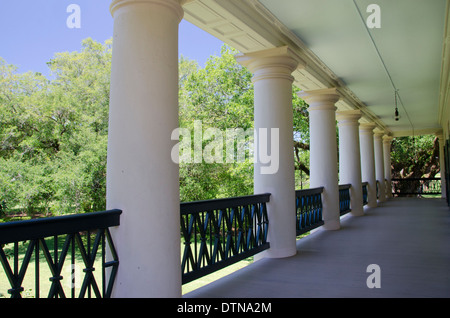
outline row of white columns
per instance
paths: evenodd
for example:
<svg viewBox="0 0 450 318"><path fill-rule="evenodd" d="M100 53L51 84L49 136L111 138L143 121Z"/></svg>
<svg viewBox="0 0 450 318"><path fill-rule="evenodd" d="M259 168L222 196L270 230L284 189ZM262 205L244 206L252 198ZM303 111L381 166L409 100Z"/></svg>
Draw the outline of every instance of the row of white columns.
<svg viewBox="0 0 450 318"><path fill-rule="evenodd" d="M111 6L114 22L107 171L107 209L123 209L120 226L111 230L121 263L113 292L113 297L181 297L181 290L179 218L180 214L178 167L171 159L171 152L176 141L171 141L171 134L178 125L178 27L183 15L182 0L113 0ZM382 166L391 167L386 158L382 163L383 151L377 134L374 147L373 126L358 125L359 113L354 111L338 113L340 141L339 181L336 127L336 103L340 97L335 88L299 93L310 104L310 187L323 186L323 216L326 229L335 230L340 228L338 186L339 182L352 184L351 192L352 196L351 206L353 215L363 215L361 181L369 181L369 206L376 206L375 190L377 177L382 181L391 177ZM294 161L293 151L292 72L304 65L303 61L286 46L261 52L239 55L236 59L254 74L254 127L268 129L275 128L279 130L279 168L276 173L262 175L259 162L255 162L254 193L272 193L268 207L270 227L269 232L270 249L265 253L266 257L287 257L296 254L295 225L293 214L295 210ZM383 181L380 193L384 193Z"/></svg>
<svg viewBox="0 0 450 318"><path fill-rule="evenodd" d="M310 145L310 188L325 187L322 197L324 228L328 230L336 230L340 228L339 196L339 184L351 184L351 204L352 214L358 216L363 215L362 182L368 182L369 207L377 207L377 179L378 183L379 201L386 201L385 179L390 180L390 138L374 131L376 125L370 124L358 125L362 114L357 110L339 112L336 117L336 104L341 97L335 88L310 91L305 91L298 93L309 105ZM272 174L260 174L260 163L255 162L254 189L255 193L271 193L271 201L268 205L270 227L269 232L270 250L264 253L266 257L289 257L297 252L295 242L295 227L292 221L292 213L295 209L293 198L295 190L294 185L294 165L292 153L292 138L293 134L292 121L292 88L293 78L291 74L294 70L304 66L303 61L287 47L282 47L258 52L237 55L237 61L248 68L254 74L253 81L255 88L254 105L255 111L254 124L257 132L259 128L271 129L275 128L280 130L279 162L280 170ZM339 161L337 151L336 118L339 122Z"/></svg>
<svg viewBox="0 0 450 318"><path fill-rule="evenodd" d="M360 124L361 114L359 110L340 111L336 113L335 103L341 98L335 88L303 92L298 95L309 104L310 124L310 187L324 186L323 203L323 218L325 223L323 227L328 230L340 229L339 196L339 184L351 184L350 192L351 196L351 213L355 216L360 216L364 214L363 204L362 183L368 182L368 207L376 207L378 202L383 202L391 195L390 187L385 186L391 182L390 143L393 138L375 130L375 124ZM336 120L338 121L339 135L339 161L337 157L336 132ZM377 182L379 198L377 198Z"/></svg>

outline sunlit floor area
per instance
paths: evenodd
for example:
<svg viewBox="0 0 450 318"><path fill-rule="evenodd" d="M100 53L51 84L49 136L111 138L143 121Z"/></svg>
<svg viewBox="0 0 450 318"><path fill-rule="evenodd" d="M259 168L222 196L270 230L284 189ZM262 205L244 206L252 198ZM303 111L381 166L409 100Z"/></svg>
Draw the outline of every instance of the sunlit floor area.
<svg viewBox="0 0 450 318"><path fill-rule="evenodd" d="M297 242L298 254L292 257L281 259L262 259L223 278L186 294L185 298L260 298L351 297L358 298L381 297L391 298L398 297L431 297L435 298L450 297L450 210L444 199L395 198L379 204L377 208L367 209L365 216L357 217L346 215L341 221L341 229L337 231L318 230Z"/></svg>

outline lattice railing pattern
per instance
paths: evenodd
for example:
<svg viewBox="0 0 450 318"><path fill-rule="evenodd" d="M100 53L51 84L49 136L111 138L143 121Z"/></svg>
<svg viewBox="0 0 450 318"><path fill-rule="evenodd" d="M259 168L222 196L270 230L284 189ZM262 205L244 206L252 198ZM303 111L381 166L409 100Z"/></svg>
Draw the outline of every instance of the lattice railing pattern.
<svg viewBox="0 0 450 318"><path fill-rule="evenodd" d="M3 270L0 276L0 292L4 298L9 294L11 298L33 297L64 298L70 297L75 298L95 297L100 298L110 298L119 262L108 227L119 225L120 210L114 210L84 214L4 223L0 224L0 260Z"/></svg>
<svg viewBox="0 0 450 318"><path fill-rule="evenodd" d="M351 211L350 206L351 201L350 192L351 184L347 184L343 185L339 185L339 206L340 214L341 216Z"/></svg>
<svg viewBox="0 0 450 318"><path fill-rule="evenodd" d="M297 236L307 232L324 224L322 217L322 202L321 195L323 191L323 187L318 188L309 189L301 190L296 190L296 230Z"/></svg>
<svg viewBox="0 0 450 318"><path fill-rule="evenodd" d="M208 274L256 254L268 248L267 235L269 226L267 212L266 203L269 202L270 194L263 194L233 198L191 202L181 204L181 234L184 245L181 263L183 284Z"/></svg>
<svg viewBox="0 0 450 318"><path fill-rule="evenodd" d="M397 196L408 195L439 194L442 192L441 185L441 178L392 178L392 184L393 194Z"/></svg>
<svg viewBox="0 0 450 318"><path fill-rule="evenodd" d="M363 201L363 205L367 205L368 203L368 182L363 182L362 185Z"/></svg>

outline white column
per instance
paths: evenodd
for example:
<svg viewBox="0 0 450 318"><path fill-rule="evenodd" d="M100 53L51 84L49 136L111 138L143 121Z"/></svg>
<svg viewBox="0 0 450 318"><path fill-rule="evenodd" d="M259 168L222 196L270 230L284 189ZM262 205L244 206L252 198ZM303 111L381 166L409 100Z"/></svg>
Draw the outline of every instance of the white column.
<svg viewBox="0 0 450 318"><path fill-rule="evenodd" d="M254 84L254 117L255 139L256 161L254 165L254 193L272 193L268 205L269 225L268 240L270 244L270 249L264 252L263 256L273 258L289 257L296 254L295 199L294 165L293 146L293 123L292 90L293 78L291 74L298 66L300 60L287 46L263 51L245 54L240 54L236 56L237 61L248 68L254 75L252 80ZM261 156L270 153L271 157L269 164L264 164ZM267 132L269 143L263 137L262 132ZM267 152L261 147L268 145Z"/></svg>
<svg viewBox="0 0 450 318"><path fill-rule="evenodd" d="M178 125L178 26L184 13L179 1L173 0L116 0L111 3L110 9L114 19L113 50L111 77L107 174L107 209L122 209L121 225L111 231L120 261L117 278L114 286L113 297L181 297L179 188L178 167L171 159L171 151L176 142L171 140L171 133Z"/></svg>
<svg viewBox="0 0 450 318"><path fill-rule="evenodd" d="M336 109L335 104L340 97L335 88L303 92L299 92L299 97L303 99L309 104L310 146L310 188L324 187L324 191L322 196L324 228L328 230L336 230L340 228L339 198L338 175L337 139L336 132Z"/></svg>
<svg viewBox="0 0 450 318"><path fill-rule="evenodd" d="M360 154L359 129L359 123L358 121L361 117L361 112L358 110L350 110L337 112L336 117L339 123L338 125L339 129L339 184L351 184L350 192L351 198L351 214L355 216L359 216L363 215L363 200L361 176L361 159Z"/></svg>
<svg viewBox="0 0 450 318"><path fill-rule="evenodd" d="M435 135L439 138L439 161L440 167L441 185L441 189L442 193L441 196L442 198L446 198L446 189L445 172L446 174L445 165L445 151L444 153L445 140L443 136L442 132Z"/></svg>
<svg viewBox="0 0 450 318"><path fill-rule="evenodd" d="M379 180L378 187L378 191L379 197L377 201L382 202L386 201L386 191L385 180L384 161L383 146L382 141L382 137L384 133L376 130L374 137L374 144L375 166L375 172L376 180Z"/></svg>
<svg viewBox="0 0 450 318"><path fill-rule="evenodd" d="M376 188L375 168L374 149L374 145L373 130L376 126L373 124L365 123L361 123L359 128L360 138L361 165L361 170L362 182L368 182L368 200L367 207L377 207Z"/></svg>
<svg viewBox="0 0 450 318"><path fill-rule="evenodd" d="M386 197L387 199L392 198L392 186L391 159L391 143L393 139L394 138L388 135L384 135L383 138L383 142L384 164L385 178L387 179L386 190Z"/></svg>

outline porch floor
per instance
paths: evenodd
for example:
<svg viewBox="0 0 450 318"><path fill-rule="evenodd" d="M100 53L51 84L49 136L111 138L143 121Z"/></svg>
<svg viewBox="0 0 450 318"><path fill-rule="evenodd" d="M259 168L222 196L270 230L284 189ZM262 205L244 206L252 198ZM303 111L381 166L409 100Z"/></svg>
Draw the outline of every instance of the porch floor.
<svg viewBox="0 0 450 318"><path fill-rule="evenodd" d="M450 297L450 211L444 199L394 198L372 209L366 209L364 216L356 217L349 215L344 216L341 221L341 229L337 231L327 231L320 228L297 242L298 253L292 257L280 259L262 259L217 281L186 294L184 298L294 298L351 297L358 298L381 297L389 298L400 297L431 297L435 298ZM377 264L380 268L381 288L368 288L366 282L372 271L367 272L367 267L371 264Z"/></svg>

